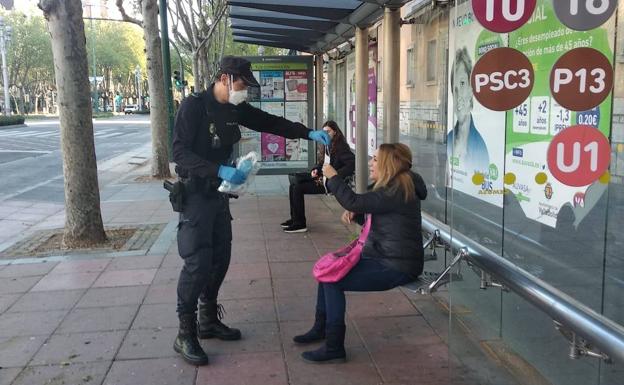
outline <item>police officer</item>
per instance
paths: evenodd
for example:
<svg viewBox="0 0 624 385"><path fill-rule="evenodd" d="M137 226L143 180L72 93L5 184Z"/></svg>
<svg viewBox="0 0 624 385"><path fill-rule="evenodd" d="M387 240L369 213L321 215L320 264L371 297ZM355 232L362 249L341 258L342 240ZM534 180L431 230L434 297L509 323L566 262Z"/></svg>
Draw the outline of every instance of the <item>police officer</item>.
<svg viewBox="0 0 624 385"><path fill-rule="evenodd" d="M191 95L182 102L177 113L173 136L173 157L178 175L185 186L185 200L178 227L177 237L179 254L184 260L177 288L177 311L179 318L179 331L173 347L187 362L197 365L208 364L208 358L197 339L216 338L223 340L237 340L241 338L241 332L222 323L222 306L217 303L217 294L230 264L232 232L228 196L216 191L222 180L237 184L244 183L246 175L230 165L233 147L241 138L239 124L256 131L267 132L289 138L305 138L328 144L330 139L326 132L311 130L299 123L294 123L283 118L269 114L246 103L248 86L260 87L252 73L250 62L242 58L227 56L222 59L216 81L204 92Z"/></svg>

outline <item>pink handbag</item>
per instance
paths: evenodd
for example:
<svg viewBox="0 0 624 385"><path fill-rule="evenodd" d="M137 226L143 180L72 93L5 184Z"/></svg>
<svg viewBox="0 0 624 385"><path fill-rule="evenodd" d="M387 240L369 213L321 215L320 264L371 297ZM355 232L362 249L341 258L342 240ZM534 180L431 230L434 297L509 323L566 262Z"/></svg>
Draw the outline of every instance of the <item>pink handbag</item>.
<svg viewBox="0 0 624 385"><path fill-rule="evenodd" d="M358 262L370 229L371 223L371 215L366 215L366 220L359 237L348 245L336 251L325 254L316 262L313 268L313 274L317 281L331 283L341 280Z"/></svg>

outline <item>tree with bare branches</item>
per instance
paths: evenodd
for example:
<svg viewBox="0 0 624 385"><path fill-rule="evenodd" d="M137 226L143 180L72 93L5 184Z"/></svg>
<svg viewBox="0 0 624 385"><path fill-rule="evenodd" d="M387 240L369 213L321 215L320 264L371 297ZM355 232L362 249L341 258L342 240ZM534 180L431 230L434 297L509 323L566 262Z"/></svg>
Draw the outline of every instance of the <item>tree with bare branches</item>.
<svg viewBox="0 0 624 385"><path fill-rule="evenodd" d="M60 109L61 143L63 158L66 216L63 238L63 246L69 248L91 246L102 243L106 240L101 213L93 128L84 23L82 17L82 5L80 0L40 0L38 4L46 19L51 37L53 57Z"/></svg>
<svg viewBox="0 0 624 385"><path fill-rule="evenodd" d="M172 22L174 38L179 47L191 55L194 81L194 88L198 92L208 87L218 69L217 66L224 52L228 30L227 19L227 12L228 6L226 0L171 0L169 6Z"/></svg>
<svg viewBox="0 0 624 385"><path fill-rule="evenodd" d="M141 10L142 20L132 17L126 12L124 0L116 0L116 4L124 20L138 25L143 28L146 52L148 79L148 86L150 94L150 117L152 132L152 157L151 172L153 177L162 178L170 177L168 153L168 119L165 89L163 78L163 63L161 49L161 39L159 34L158 17L158 0L133 0L133 6ZM126 0L125 3L130 3Z"/></svg>

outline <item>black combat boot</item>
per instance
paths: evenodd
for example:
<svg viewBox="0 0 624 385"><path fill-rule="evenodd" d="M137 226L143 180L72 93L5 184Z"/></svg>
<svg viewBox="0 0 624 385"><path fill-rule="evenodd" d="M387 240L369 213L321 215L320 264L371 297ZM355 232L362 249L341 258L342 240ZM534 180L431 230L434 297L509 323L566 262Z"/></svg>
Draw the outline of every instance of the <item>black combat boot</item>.
<svg viewBox="0 0 624 385"><path fill-rule="evenodd" d="M224 311L222 305L217 305L216 300L215 302L203 303L199 303L199 339L217 338L223 340L237 340L241 339L241 334L240 330L226 326L220 320L222 319Z"/></svg>
<svg viewBox="0 0 624 385"><path fill-rule="evenodd" d="M326 314L317 310L315 316L315 321L313 326L307 333L300 335L295 336L292 340L296 343L303 344L315 342L320 341L325 339Z"/></svg>
<svg viewBox="0 0 624 385"><path fill-rule="evenodd" d="M305 361L313 363L329 363L346 362L346 353L344 347L345 329L345 325L327 325L326 330L326 341L325 345L318 349L313 351L303 352L302 356Z"/></svg>
<svg viewBox="0 0 624 385"><path fill-rule="evenodd" d="M197 338L197 321L196 314L179 315L180 326L178 334L174 344L174 350L179 353L186 362L198 366L207 365L209 361L208 357L201 347Z"/></svg>

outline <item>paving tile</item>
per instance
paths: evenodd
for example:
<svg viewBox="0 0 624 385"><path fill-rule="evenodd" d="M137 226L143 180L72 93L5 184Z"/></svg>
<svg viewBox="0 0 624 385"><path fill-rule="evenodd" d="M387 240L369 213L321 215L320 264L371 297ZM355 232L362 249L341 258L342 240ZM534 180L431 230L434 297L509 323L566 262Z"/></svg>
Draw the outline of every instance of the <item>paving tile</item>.
<svg viewBox="0 0 624 385"><path fill-rule="evenodd" d="M370 353L384 380L388 382L406 382L411 381L415 378L419 378L426 379L426 384L444 383L448 382L448 371L449 367L448 354L448 347L444 344L434 344L432 345L410 345L381 347L377 349L371 349Z"/></svg>
<svg viewBox="0 0 624 385"><path fill-rule="evenodd" d="M60 364L65 362L76 363L81 363L103 361L111 361L114 357L125 335L125 331L114 331L112 332L82 333L66 334L54 334L43 346L33 358L31 365L37 365Z"/></svg>
<svg viewBox="0 0 624 385"><path fill-rule="evenodd" d="M141 359L154 358L178 357L178 354L173 349L173 344L179 328L152 328L150 329L136 329L130 330L125 338L117 356L115 360Z"/></svg>
<svg viewBox="0 0 624 385"><path fill-rule="evenodd" d="M231 385L252 384L275 385L287 385L288 381L286 373L286 369L282 358L282 354L278 352L267 352L263 353L256 353L224 355L211 356L211 365L198 368L197 380L196 385ZM236 372L236 377L231 374Z"/></svg>
<svg viewBox="0 0 624 385"><path fill-rule="evenodd" d="M37 276L41 276L46 274L50 272L58 263L31 263L29 264L18 264L6 266L4 269L0 270L0 278L11 278L18 277Z"/></svg>
<svg viewBox="0 0 624 385"><path fill-rule="evenodd" d="M46 336L25 336L17 337L4 337L0 338L0 368L0 372L9 367L23 367L27 365L30 360L45 341Z"/></svg>
<svg viewBox="0 0 624 385"><path fill-rule="evenodd" d="M0 385L8 385L12 384L14 379L19 375L23 368L3 368L0 372Z"/></svg>
<svg viewBox="0 0 624 385"><path fill-rule="evenodd" d="M270 279L240 279L236 280L225 281L219 291L219 300L242 299L265 298L273 298L273 291Z"/></svg>
<svg viewBox="0 0 624 385"><path fill-rule="evenodd" d="M227 323L227 325L241 330L242 339L237 341L223 341L216 339L209 339L201 341L203 347L209 355L214 354L220 355L223 354L233 354L259 352L281 352L282 350L280 339L280 335L276 322L257 322L253 323Z"/></svg>
<svg viewBox="0 0 624 385"><path fill-rule="evenodd" d="M160 284L166 284L177 283L180 275L180 267L167 267L165 268L159 268L152 282L153 285Z"/></svg>
<svg viewBox="0 0 624 385"><path fill-rule="evenodd" d="M224 323L240 323L263 322L273 322L277 321L273 299L268 299L262 298L260 299L244 299L220 301L224 307L225 313L223 320Z"/></svg>
<svg viewBox="0 0 624 385"><path fill-rule="evenodd" d="M145 298L144 304L177 304L177 283L169 283L171 284L157 285L150 285L147 294Z"/></svg>
<svg viewBox="0 0 624 385"><path fill-rule="evenodd" d="M58 264L51 272L53 274L86 273L98 273L104 270L110 262L112 260L108 258L106 259L76 260L65 261Z"/></svg>
<svg viewBox="0 0 624 385"><path fill-rule="evenodd" d="M285 240L274 240L267 243L268 261L284 262L293 261L314 261L318 259L318 252L311 241Z"/></svg>
<svg viewBox="0 0 624 385"><path fill-rule="evenodd" d="M148 286L144 285L145 286L130 286L110 288L90 288L81 299L76 306L78 308L103 307L111 307L129 305L138 305L142 303L146 293Z"/></svg>
<svg viewBox="0 0 624 385"><path fill-rule="evenodd" d="M148 359L141 360L119 361L114 362L102 385L194 385L197 368L186 363L181 358L176 357L172 358Z"/></svg>
<svg viewBox="0 0 624 385"><path fill-rule="evenodd" d="M233 280L246 279L255 279L270 278L269 267L267 262L262 263L254 263L236 264L230 265L226 276L225 281Z"/></svg>
<svg viewBox="0 0 624 385"><path fill-rule="evenodd" d="M383 347L401 345L429 345L443 343L442 340L422 316L402 316L398 317L355 318L353 322L355 323L360 334L369 348L374 349L379 347Z"/></svg>
<svg viewBox="0 0 624 385"><path fill-rule="evenodd" d="M379 385L382 381L368 355L365 349L361 348L347 348L347 363L323 364L321 369L318 364L307 363L303 360L298 352L287 352L286 357L290 384L297 385L331 384L350 385Z"/></svg>
<svg viewBox="0 0 624 385"><path fill-rule="evenodd" d="M175 304L156 304L152 305L142 305L132 325L132 329L158 328L177 327L179 324Z"/></svg>
<svg viewBox="0 0 624 385"><path fill-rule="evenodd" d="M273 279L276 297L308 297L317 293L318 283L310 274L309 277L304 278L286 279Z"/></svg>
<svg viewBox="0 0 624 385"><path fill-rule="evenodd" d="M374 292L361 295L352 296L347 299L347 311L350 316L355 318L362 317L400 316L403 315L417 315L420 313L403 294L398 292Z"/></svg>
<svg viewBox="0 0 624 385"><path fill-rule="evenodd" d="M58 310L68 310L72 308L84 293L84 290L69 290L71 291L37 292L32 292L24 294L9 310L11 312L26 312L35 311Z"/></svg>
<svg viewBox="0 0 624 385"><path fill-rule="evenodd" d="M314 319L316 304L316 295L313 297L280 297L276 299L278 307L278 314L280 322L289 321L306 321Z"/></svg>
<svg viewBox="0 0 624 385"><path fill-rule="evenodd" d="M103 272L93 285L93 287L111 287L130 286L149 285L152 281L156 273L157 269L134 269L132 270L116 270Z"/></svg>
<svg viewBox="0 0 624 385"><path fill-rule="evenodd" d="M37 276L35 277L13 278L0 278L0 294L24 293L30 290L42 277Z"/></svg>
<svg viewBox="0 0 624 385"><path fill-rule="evenodd" d="M100 384L103 380L110 365L110 362L95 362L97 363L79 364L73 364L65 366L56 365L50 366L35 366L26 368L17 378L12 385L49 385L67 385Z"/></svg>
<svg viewBox="0 0 624 385"><path fill-rule="evenodd" d="M54 311L19 313L5 313L0 316L0 337L9 336L42 336L50 335L57 328L68 311L62 310L56 310Z"/></svg>
<svg viewBox="0 0 624 385"><path fill-rule="evenodd" d="M49 274L41 279L32 289L32 291L50 291L73 290L89 288L95 281L100 273L96 273L89 272L87 273Z"/></svg>
<svg viewBox="0 0 624 385"><path fill-rule="evenodd" d="M314 265L314 262L311 261L307 262L274 262L270 263L271 275L273 279L280 278L289 279L304 278L308 279L313 278L312 273L312 269Z"/></svg>
<svg viewBox="0 0 624 385"><path fill-rule="evenodd" d="M135 315L138 306L124 306L100 308L77 308L71 311L59 327L58 333L70 333L89 332L104 331L125 330L129 328Z"/></svg>
<svg viewBox="0 0 624 385"><path fill-rule="evenodd" d="M140 256L136 257L118 257L113 259L106 269L107 271L112 270L119 270L142 269L151 269L158 268L163 260L163 256Z"/></svg>
<svg viewBox="0 0 624 385"><path fill-rule="evenodd" d="M23 294L17 293L15 294L4 294L0 295L0 314L2 313L14 304L22 295Z"/></svg>

